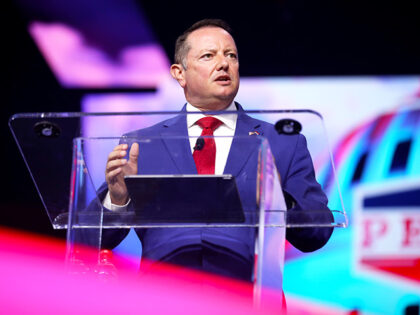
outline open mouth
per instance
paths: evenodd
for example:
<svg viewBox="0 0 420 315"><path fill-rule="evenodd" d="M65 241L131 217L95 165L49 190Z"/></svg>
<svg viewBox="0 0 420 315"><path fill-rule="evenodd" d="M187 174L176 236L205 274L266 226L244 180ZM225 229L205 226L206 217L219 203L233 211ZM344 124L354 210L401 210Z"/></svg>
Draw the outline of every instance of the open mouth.
<svg viewBox="0 0 420 315"><path fill-rule="evenodd" d="M228 82L230 81L230 77L228 75L225 75L217 77L215 81L224 82Z"/></svg>

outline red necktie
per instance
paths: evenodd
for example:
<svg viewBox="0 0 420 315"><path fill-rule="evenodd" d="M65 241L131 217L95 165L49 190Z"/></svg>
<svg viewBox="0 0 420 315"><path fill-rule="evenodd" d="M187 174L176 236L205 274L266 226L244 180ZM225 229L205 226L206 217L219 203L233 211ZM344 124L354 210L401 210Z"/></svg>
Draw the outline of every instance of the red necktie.
<svg viewBox="0 0 420 315"><path fill-rule="evenodd" d="M216 147L213 135L214 130L218 128L222 123L221 121L216 118L212 117L203 117L195 123L202 128L202 132L200 137L197 141L197 143L194 149L193 156L197 169L198 174L214 174L215 170Z"/></svg>

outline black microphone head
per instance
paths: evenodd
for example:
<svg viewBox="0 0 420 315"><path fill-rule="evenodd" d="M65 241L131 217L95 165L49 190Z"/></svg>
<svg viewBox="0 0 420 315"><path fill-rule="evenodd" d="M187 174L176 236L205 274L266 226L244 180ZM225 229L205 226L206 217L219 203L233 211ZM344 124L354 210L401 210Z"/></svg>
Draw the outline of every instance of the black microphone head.
<svg viewBox="0 0 420 315"><path fill-rule="evenodd" d="M293 119L281 119L275 124L275 128L278 133L281 134L289 135L298 134L300 133L302 129L302 125L297 121Z"/></svg>
<svg viewBox="0 0 420 315"><path fill-rule="evenodd" d="M60 136L61 131L60 127L56 124L48 121L42 121L34 124L34 130L38 137L50 137L54 138Z"/></svg>
<svg viewBox="0 0 420 315"><path fill-rule="evenodd" d="M197 140L195 145L193 149L199 151L203 149L205 142L203 138L201 137L200 136Z"/></svg>

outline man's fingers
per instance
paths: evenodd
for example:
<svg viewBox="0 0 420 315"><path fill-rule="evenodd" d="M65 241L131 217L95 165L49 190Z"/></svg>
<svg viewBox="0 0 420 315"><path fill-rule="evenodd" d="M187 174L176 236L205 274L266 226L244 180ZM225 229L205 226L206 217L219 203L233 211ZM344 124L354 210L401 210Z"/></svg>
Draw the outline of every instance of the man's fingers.
<svg viewBox="0 0 420 315"><path fill-rule="evenodd" d="M114 147L114 151L117 150L126 150L128 148L128 144L124 143L123 143L121 144L120 144Z"/></svg>
<svg viewBox="0 0 420 315"><path fill-rule="evenodd" d="M124 158L123 157L128 153L124 150L119 150L117 151L112 151L108 156L108 161L112 160Z"/></svg>
<svg viewBox="0 0 420 315"><path fill-rule="evenodd" d="M105 172L107 182L111 184L117 180L116 176L124 171L124 167L128 162L126 158L128 148L128 144L121 144L116 146L112 152L108 155L108 159ZM137 161L139 153L139 147L138 143L133 143L130 149L129 154L130 162L137 164Z"/></svg>
<svg viewBox="0 0 420 315"><path fill-rule="evenodd" d="M122 169L123 168L119 167L107 173L107 180L110 180L114 178L119 174L121 173Z"/></svg>
<svg viewBox="0 0 420 315"><path fill-rule="evenodd" d="M108 173L117 167L119 167L124 166L127 162L127 160L125 159L120 159L116 160L112 160L107 163L106 168L106 172Z"/></svg>
<svg viewBox="0 0 420 315"><path fill-rule="evenodd" d="M139 144L137 143L133 143L130 150L129 154L129 158L130 162L137 163L138 158L139 154Z"/></svg>
<svg viewBox="0 0 420 315"><path fill-rule="evenodd" d="M120 159L126 156L127 152L126 150L115 150L111 152L108 156L108 161L118 159Z"/></svg>

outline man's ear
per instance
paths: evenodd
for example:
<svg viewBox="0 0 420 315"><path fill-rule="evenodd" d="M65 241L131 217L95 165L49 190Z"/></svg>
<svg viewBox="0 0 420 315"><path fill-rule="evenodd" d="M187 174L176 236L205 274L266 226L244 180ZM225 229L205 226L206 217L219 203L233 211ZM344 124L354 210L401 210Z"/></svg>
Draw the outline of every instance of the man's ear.
<svg viewBox="0 0 420 315"><path fill-rule="evenodd" d="M170 70L170 72L173 78L177 80L181 87L184 88L185 86L185 70L181 64L172 64Z"/></svg>

